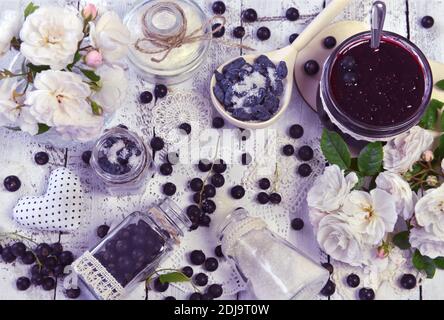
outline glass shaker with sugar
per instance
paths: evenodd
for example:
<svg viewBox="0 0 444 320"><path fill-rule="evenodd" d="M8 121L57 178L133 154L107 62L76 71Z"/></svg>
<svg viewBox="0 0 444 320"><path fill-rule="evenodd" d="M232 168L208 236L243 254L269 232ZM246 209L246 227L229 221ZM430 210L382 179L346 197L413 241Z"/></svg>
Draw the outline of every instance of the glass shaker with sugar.
<svg viewBox="0 0 444 320"><path fill-rule="evenodd" d="M128 58L138 73L149 80L171 84L179 83L191 77L194 71L196 71L205 59L212 38L211 25L207 17L200 7L193 0L146 0L136 5L125 17L125 23L131 33L131 43Z"/></svg>
<svg viewBox="0 0 444 320"><path fill-rule="evenodd" d="M219 237L224 255L231 259L241 274L248 282L256 297L261 300L295 300L312 299L318 294L329 279L329 272L301 252L288 242L268 229L266 224L261 218L251 217L244 209L240 208L229 215L219 230Z"/></svg>

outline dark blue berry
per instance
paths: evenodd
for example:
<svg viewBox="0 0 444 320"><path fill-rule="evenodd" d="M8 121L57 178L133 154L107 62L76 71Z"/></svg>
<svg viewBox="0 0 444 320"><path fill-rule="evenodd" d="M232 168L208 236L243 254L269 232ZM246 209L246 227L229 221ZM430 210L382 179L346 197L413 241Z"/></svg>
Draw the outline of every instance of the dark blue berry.
<svg viewBox="0 0 444 320"><path fill-rule="evenodd" d="M241 156L241 161L242 165L248 165L252 162L252 158L250 154L248 153L243 153Z"/></svg>
<svg viewBox="0 0 444 320"><path fill-rule="evenodd" d="M304 222L303 220L299 218L296 218L291 221L291 225L292 229L297 230L295 231L299 231L302 230L304 226Z"/></svg>
<svg viewBox="0 0 444 320"><path fill-rule="evenodd" d="M80 288L70 288L72 289L68 289L65 291L65 295L70 299L76 299L80 296L81 292Z"/></svg>
<svg viewBox="0 0 444 320"><path fill-rule="evenodd" d="M245 189L241 186L238 185L238 186L233 187L231 190L231 194L233 198L238 200L244 197L245 193Z"/></svg>
<svg viewBox="0 0 444 320"><path fill-rule="evenodd" d="M199 219L199 226L205 227L209 227L211 222L211 218L207 215L206 214L202 215Z"/></svg>
<svg viewBox="0 0 444 320"><path fill-rule="evenodd" d="M214 298L219 298L223 293L223 289L221 285L217 284L213 284L208 287L207 292L208 293Z"/></svg>
<svg viewBox="0 0 444 320"><path fill-rule="evenodd" d="M417 282L416 277L412 274L404 274L402 277L400 282L402 287L405 289L411 290L412 289L416 287Z"/></svg>
<svg viewBox="0 0 444 320"><path fill-rule="evenodd" d="M30 286L31 284L31 280L29 278L25 277L19 277L16 282L16 286L19 291L23 291L27 290Z"/></svg>
<svg viewBox="0 0 444 320"><path fill-rule="evenodd" d="M204 252L200 250L193 250L190 254L190 260L193 265L202 265L205 261L206 258Z"/></svg>
<svg viewBox="0 0 444 320"><path fill-rule="evenodd" d="M312 171L312 169L310 165L306 164L301 164L298 168L298 174L302 177L307 177L311 175Z"/></svg>
<svg viewBox="0 0 444 320"><path fill-rule="evenodd" d="M290 35L289 38L289 42L290 44L294 42L299 35L298 33L294 33Z"/></svg>
<svg viewBox="0 0 444 320"><path fill-rule="evenodd" d="M213 13L217 15L221 15L225 13L226 9L225 3L222 1L215 1L212 5L212 9Z"/></svg>
<svg viewBox="0 0 444 320"><path fill-rule="evenodd" d="M307 75L314 75L318 73L320 68L318 62L314 60L308 60L304 65L304 70Z"/></svg>
<svg viewBox="0 0 444 320"><path fill-rule="evenodd" d="M204 159L199 161L198 168L201 172L209 172L211 170L212 166L211 162L210 162L207 160Z"/></svg>
<svg viewBox="0 0 444 320"><path fill-rule="evenodd" d="M282 150L283 154L287 156L291 156L293 155L295 151L293 146L291 145L288 145L284 146Z"/></svg>
<svg viewBox="0 0 444 320"><path fill-rule="evenodd" d="M299 158L303 161L308 161L314 158L314 153L313 149L309 146L303 146L298 150L298 154Z"/></svg>
<svg viewBox="0 0 444 320"><path fill-rule="evenodd" d="M369 288L361 288L359 291L358 295L360 300L374 300L375 298L375 293L373 289Z"/></svg>
<svg viewBox="0 0 444 320"><path fill-rule="evenodd" d="M173 301L177 299L173 296L168 296L163 299L166 301Z"/></svg>
<svg viewBox="0 0 444 320"><path fill-rule="evenodd" d="M209 199L207 199L202 202L202 211L205 213L211 214L215 212L216 210L216 206L215 202Z"/></svg>
<svg viewBox="0 0 444 320"><path fill-rule="evenodd" d="M220 174L225 172L227 168L227 166L223 160L219 159L215 161L213 167L213 171L216 173L220 173Z"/></svg>
<svg viewBox="0 0 444 320"><path fill-rule="evenodd" d="M257 31L257 36L259 40L264 41L269 39L271 35L270 29L266 27L260 27Z"/></svg>
<svg viewBox="0 0 444 320"><path fill-rule="evenodd" d="M158 278L155 279L153 285L154 289L158 292L164 292L168 289L169 285L169 283L167 282L162 283L160 280L159 276Z"/></svg>
<svg viewBox="0 0 444 320"><path fill-rule="evenodd" d="M434 24L434 18L430 16L424 16L421 20L421 25L425 28L431 28Z"/></svg>
<svg viewBox="0 0 444 320"><path fill-rule="evenodd" d="M12 253L11 247L5 247L3 250L1 255L4 262L7 263L11 263L15 261L16 260L16 256Z"/></svg>
<svg viewBox="0 0 444 320"><path fill-rule="evenodd" d="M270 180L266 178L261 178L263 179L259 180L259 186L262 190L266 190L270 188L271 184Z"/></svg>
<svg viewBox="0 0 444 320"><path fill-rule="evenodd" d="M298 20L300 16L299 12L296 8L292 7L288 9L287 8L286 14L286 18L290 21L294 21Z"/></svg>
<svg viewBox="0 0 444 320"><path fill-rule="evenodd" d="M16 176L12 176L9 176L4 179L4 186L8 192L15 192L20 189L21 185L21 183L20 179Z"/></svg>
<svg viewBox="0 0 444 320"><path fill-rule="evenodd" d="M199 273L195 275L194 280L194 284L198 286L203 286L207 285L208 281L208 276L206 274L202 273Z"/></svg>
<svg viewBox="0 0 444 320"><path fill-rule="evenodd" d="M250 8L248 9L247 9L242 13L242 17L243 21L248 22L254 22L256 21L258 17L257 13L254 9Z"/></svg>
<svg viewBox="0 0 444 320"><path fill-rule="evenodd" d="M26 251L22 257L21 258L23 264L28 265L32 265L36 260L35 254L31 251Z"/></svg>
<svg viewBox="0 0 444 320"><path fill-rule="evenodd" d="M330 280L329 279L323 288L320 293L325 296L330 296L334 294L335 292L336 287L335 283L334 283Z"/></svg>
<svg viewBox="0 0 444 320"><path fill-rule="evenodd" d="M297 124L290 126L289 133L290 137L295 138L293 139L298 139L302 137L304 133L304 130L302 126L298 124Z"/></svg>
<svg viewBox="0 0 444 320"><path fill-rule="evenodd" d="M322 262L322 267L326 269L326 271L327 269L330 275L333 274L334 270L334 268L332 264L327 262L323 263Z"/></svg>
<svg viewBox="0 0 444 320"><path fill-rule="evenodd" d="M349 286L353 288L354 288L358 287L360 283L360 279L358 275L354 274L351 274L347 276L346 281L348 285Z"/></svg>
<svg viewBox="0 0 444 320"><path fill-rule="evenodd" d="M55 287L55 280L51 277L48 277L44 278L42 283L42 287L45 291L49 291L54 289Z"/></svg>
<svg viewBox="0 0 444 320"><path fill-rule="evenodd" d="M205 259L204 267L206 271L212 272L216 270L218 270L217 269L219 265L217 259L213 257L212 257Z"/></svg>
<svg viewBox="0 0 444 320"><path fill-rule="evenodd" d="M183 130L188 136L191 133L192 129L191 125L187 123L182 123L181 125L180 123L179 129Z"/></svg>
<svg viewBox="0 0 444 320"><path fill-rule="evenodd" d="M211 198L215 197L216 193L216 190L215 186L208 184L209 185L205 185L203 189L203 196L206 198Z"/></svg>
<svg viewBox="0 0 444 320"><path fill-rule="evenodd" d="M165 184L164 183L163 189L163 193L168 196L173 196L176 192L177 188L176 188L175 184L169 182Z"/></svg>
<svg viewBox="0 0 444 320"><path fill-rule="evenodd" d="M92 152L90 151L86 151L82 153L82 161L86 164L90 164L90 160L92 155Z"/></svg>
<svg viewBox="0 0 444 320"><path fill-rule="evenodd" d="M152 93L148 91L145 91L140 94L140 98L139 98L141 103L146 104L151 103L153 99L153 97Z"/></svg>
<svg viewBox="0 0 444 320"><path fill-rule="evenodd" d="M181 272L186 276L189 278L191 278L194 272L192 268L193 267L187 266L183 268L182 268Z"/></svg>
<svg viewBox="0 0 444 320"><path fill-rule="evenodd" d="M173 168L171 164L169 163L165 163L160 166L160 173L165 176L168 176L172 174L173 170Z"/></svg>
<svg viewBox="0 0 444 320"><path fill-rule="evenodd" d="M194 301L198 300L202 300L202 294L198 292L196 292L192 293L189 297L190 302L191 301L196 300Z"/></svg>
<svg viewBox="0 0 444 320"><path fill-rule="evenodd" d="M328 49L331 49L335 47L337 43L336 39L332 36L329 36L325 38L323 42L324 47Z"/></svg>
<svg viewBox="0 0 444 320"><path fill-rule="evenodd" d="M220 245L216 246L216 247L214 251L216 256L220 258L224 256L223 254L221 245Z"/></svg>
<svg viewBox="0 0 444 320"><path fill-rule="evenodd" d="M245 35L245 28L243 26L239 26L233 29L233 35L235 38L240 39L244 37Z"/></svg>
<svg viewBox="0 0 444 320"><path fill-rule="evenodd" d="M49 157L48 153L44 152L39 152L35 154L34 158L35 162L39 165L44 165L48 163L49 161Z"/></svg>
<svg viewBox="0 0 444 320"><path fill-rule="evenodd" d="M257 195L257 201L261 204L267 204L269 201L269 195L267 193L263 192L262 192Z"/></svg>
<svg viewBox="0 0 444 320"><path fill-rule="evenodd" d="M273 193L269 195L270 202L274 204L280 204L282 200L282 198L280 194L276 193Z"/></svg>
<svg viewBox="0 0 444 320"><path fill-rule="evenodd" d="M225 32L225 27L220 24L221 23L217 23L213 25L212 24L213 37L216 38L220 38L224 36ZM218 28L219 30L215 32Z"/></svg>
<svg viewBox="0 0 444 320"><path fill-rule="evenodd" d="M26 252L26 248L25 244L21 242L16 242L18 243L14 243L11 247L11 250L13 254L17 257L23 257Z"/></svg>
<svg viewBox="0 0 444 320"><path fill-rule="evenodd" d="M106 225L102 225L98 227L96 232L98 237L100 238L104 238L107 235L110 228L110 227Z"/></svg>
<svg viewBox="0 0 444 320"><path fill-rule="evenodd" d="M213 128L219 129L223 127L224 127L225 123L223 118L219 117L215 117L214 119L213 117L212 124Z"/></svg>
<svg viewBox="0 0 444 320"><path fill-rule="evenodd" d="M157 86L156 84L154 91L154 96L157 98L155 99L164 98L167 94L168 90L166 86L162 84L158 84Z"/></svg>
<svg viewBox="0 0 444 320"><path fill-rule="evenodd" d="M153 137L151 140L150 144L151 148L155 151L159 151L163 149L165 145L165 144L162 138L158 137Z"/></svg>
<svg viewBox="0 0 444 320"><path fill-rule="evenodd" d="M189 185L191 190L195 192L199 192L201 191L203 186L203 182L202 179L198 178L194 178L190 181Z"/></svg>

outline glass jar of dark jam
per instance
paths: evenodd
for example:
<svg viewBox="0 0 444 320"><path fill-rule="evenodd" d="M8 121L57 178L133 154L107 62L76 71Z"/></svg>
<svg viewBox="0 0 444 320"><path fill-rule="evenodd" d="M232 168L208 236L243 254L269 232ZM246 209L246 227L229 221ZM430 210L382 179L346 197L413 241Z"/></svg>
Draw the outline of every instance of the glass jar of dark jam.
<svg viewBox="0 0 444 320"><path fill-rule="evenodd" d="M371 33L367 32L360 33L346 40L333 52L324 65L320 88L320 94L323 108L332 122L343 132L357 140L374 141L386 141L408 130L419 122L426 109L431 97L433 85L431 68L426 58L419 48L408 40L397 34L385 31L382 35L381 43L378 49L372 49L370 45Z"/></svg>
<svg viewBox="0 0 444 320"><path fill-rule="evenodd" d="M146 280L181 242L184 232L191 227L191 222L181 208L169 198L157 205L152 206L147 213L141 212L134 212L125 219L94 247L85 253L72 264L76 273L96 298L104 300L115 300L123 297L142 281Z"/></svg>

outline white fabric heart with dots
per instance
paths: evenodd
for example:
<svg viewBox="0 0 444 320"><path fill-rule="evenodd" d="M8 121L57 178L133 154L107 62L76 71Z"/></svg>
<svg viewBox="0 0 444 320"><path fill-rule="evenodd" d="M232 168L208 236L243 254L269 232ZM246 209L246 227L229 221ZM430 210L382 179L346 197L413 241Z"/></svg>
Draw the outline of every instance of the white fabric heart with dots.
<svg viewBox="0 0 444 320"><path fill-rule="evenodd" d="M47 231L57 231L68 232L77 229L80 225L86 213L85 195L79 177L67 168L59 168L51 172L49 179L47 191L45 195L38 197L26 197L19 200L13 211L14 220L25 227Z"/></svg>

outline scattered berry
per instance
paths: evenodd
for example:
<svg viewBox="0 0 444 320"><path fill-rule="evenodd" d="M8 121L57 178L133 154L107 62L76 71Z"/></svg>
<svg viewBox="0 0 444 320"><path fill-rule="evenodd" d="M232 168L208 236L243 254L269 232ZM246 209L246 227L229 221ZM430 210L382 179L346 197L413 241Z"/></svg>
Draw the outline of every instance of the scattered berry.
<svg viewBox="0 0 444 320"><path fill-rule="evenodd" d="M425 28L427 29L432 27L434 24L434 18L430 16L424 16L421 20L421 25Z"/></svg>
<svg viewBox="0 0 444 320"><path fill-rule="evenodd" d="M322 263L322 267L326 269L329 273L330 275L333 274L334 270L334 268L332 264L327 262L326 263Z"/></svg>
<svg viewBox="0 0 444 320"><path fill-rule="evenodd" d="M21 183L20 179L16 176L9 176L4 179L4 186L8 192L15 192L20 189L21 185Z"/></svg>
<svg viewBox="0 0 444 320"><path fill-rule="evenodd" d="M212 272L216 270L217 270L218 266L218 262L216 258L212 257L205 259L204 267L206 271Z"/></svg>
<svg viewBox="0 0 444 320"><path fill-rule="evenodd" d="M169 163L165 163L160 166L160 173L165 176L168 176L172 174L173 170L173 168L171 164Z"/></svg>
<svg viewBox="0 0 444 320"><path fill-rule="evenodd" d="M306 177L310 176L312 172L312 168L307 164L301 164L298 169L298 174L302 177Z"/></svg>
<svg viewBox="0 0 444 320"><path fill-rule="evenodd" d="M198 178L193 178L190 182L190 184L189 185L191 190L195 192L199 192L201 191L203 186L203 182L202 179Z"/></svg>
<svg viewBox="0 0 444 320"><path fill-rule="evenodd" d="M187 266L185 267L181 269L183 270L181 270L183 274L189 278L191 278L194 272L192 268L193 267Z"/></svg>
<svg viewBox="0 0 444 320"><path fill-rule="evenodd" d="M90 160L92 155L92 152L90 151L86 151L82 153L82 161L86 164L90 164Z"/></svg>
<svg viewBox="0 0 444 320"><path fill-rule="evenodd" d="M60 264L64 265L65 266L69 265L74 261L74 257L72 253L73 252L67 251L63 251L59 256L58 260Z"/></svg>
<svg viewBox="0 0 444 320"><path fill-rule="evenodd" d="M225 172L227 168L227 166L222 159L219 159L214 162L213 169L214 172L219 173L221 174Z"/></svg>
<svg viewBox="0 0 444 320"><path fill-rule="evenodd" d="M72 289L68 289L65 291L65 295L70 299L76 299L80 296L81 292L80 288L70 288Z"/></svg>
<svg viewBox="0 0 444 320"><path fill-rule="evenodd" d="M292 7L288 9L287 8L286 14L286 18L290 21L294 21L298 20L300 16L299 12L296 8Z"/></svg>
<svg viewBox="0 0 444 320"><path fill-rule="evenodd" d="M225 27L220 24L221 23L217 23L213 25L212 24L212 28L213 34L212 34L214 38L220 38L224 36L225 32ZM218 28L219 30L215 32Z"/></svg>
<svg viewBox="0 0 444 320"><path fill-rule="evenodd" d="M42 283L42 287L45 291L49 291L54 289L55 287L55 280L51 277L48 277L44 278Z"/></svg>
<svg viewBox="0 0 444 320"><path fill-rule="evenodd" d="M200 250L195 250L191 252L190 256L190 260L192 264L197 265L202 265L205 261L206 258L204 252Z"/></svg>
<svg viewBox="0 0 444 320"><path fill-rule="evenodd" d="M182 123L181 125L180 123L179 129L183 130L188 136L191 133L192 129L191 125L187 123Z"/></svg>
<svg viewBox="0 0 444 320"><path fill-rule="evenodd" d="M15 261L16 260L16 256L12 253L11 247L5 247L2 251L2 255L1 253L2 258L5 263L11 263Z"/></svg>
<svg viewBox="0 0 444 320"><path fill-rule="evenodd" d="M293 146L291 145L285 145L282 150L283 154L287 156L292 156L294 154L295 150Z"/></svg>
<svg viewBox="0 0 444 320"><path fill-rule="evenodd" d="M412 274L404 274L402 277L400 282L402 287L405 289L411 290L412 289L416 287L417 282L416 277Z"/></svg>
<svg viewBox="0 0 444 320"><path fill-rule="evenodd" d="M141 103L146 104L152 103L153 97L152 93L148 91L145 91L141 93L139 98Z"/></svg>
<svg viewBox="0 0 444 320"><path fill-rule="evenodd" d="M359 291L358 295L360 300L374 300L375 298L375 293L373 289L369 288L361 288Z"/></svg>
<svg viewBox="0 0 444 320"><path fill-rule="evenodd" d="M250 8L248 9L247 9L242 13L242 17L243 21L248 22L254 22L256 21L258 17L257 13L254 9Z"/></svg>
<svg viewBox="0 0 444 320"><path fill-rule="evenodd" d="M231 194L233 198L238 200L244 197L245 193L245 189L241 186L238 185L238 186L233 187L231 190Z"/></svg>
<svg viewBox="0 0 444 320"><path fill-rule="evenodd" d="M25 244L21 242L16 242L18 243L14 243L11 247L11 252L17 257L23 257L26 252L26 248Z"/></svg>
<svg viewBox="0 0 444 320"><path fill-rule="evenodd" d="M325 296L330 296L334 294L336 287L335 283L334 283L330 280L328 280L326 284L323 289L322 289L320 293Z"/></svg>
<svg viewBox="0 0 444 320"><path fill-rule="evenodd" d="M323 42L324 47L328 49L331 49L335 47L337 43L336 39L332 36L329 36L325 38Z"/></svg>
<svg viewBox="0 0 444 320"><path fill-rule="evenodd" d="M346 281L348 285L349 286L353 288L354 288L358 287L360 283L360 279L358 275L354 274L351 274L347 276Z"/></svg>
<svg viewBox="0 0 444 320"><path fill-rule="evenodd" d="M163 193L168 196L173 196L176 192L177 188L176 188L175 184L169 182L165 184L164 183L163 189Z"/></svg>
<svg viewBox="0 0 444 320"><path fill-rule="evenodd" d="M162 138L158 137L153 137L151 140L150 144L151 148L155 151L159 151L163 149L165 145L165 144Z"/></svg>
<svg viewBox="0 0 444 320"><path fill-rule="evenodd" d="M214 119L213 117L212 124L213 128L219 129L223 127L224 127L225 123L223 118L219 117L215 117Z"/></svg>
<svg viewBox="0 0 444 320"><path fill-rule="evenodd" d="M153 285L154 289L158 292L164 292L168 289L169 285L169 283L167 282L163 283L161 282L159 277L155 279Z"/></svg>
<svg viewBox="0 0 444 320"><path fill-rule="evenodd" d="M266 27L260 27L257 31L257 36L259 40L264 41L269 39L271 35L270 29Z"/></svg>
<svg viewBox="0 0 444 320"><path fill-rule="evenodd" d="M302 137L304 133L304 130L302 126L298 124L294 124L296 125L292 125L289 130L289 134L291 138L298 139Z"/></svg>
<svg viewBox="0 0 444 320"><path fill-rule="evenodd" d="M198 168L201 172L209 172L211 170L212 164L207 160L204 159L199 161Z"/></svg>
<svg viewBox="0 0 444 320"><path fill-rule="evenodd" d="M189 297L190 302L191 301L194 300L202 300L202 294L198 292L196 292L192 293Z"/></svg>
<svg viewBox="0 0 444 320"><path fill-rule="evenodd" d="M302 230L304 226L304 222L303 220L299 218L296 218L291 221L291 226L294 230L298 231Z"/></svg>
<svg viewBox="0 0 444 320"><path fill-rule="evenodd" d="M280 194L276 193L273 193L269 195L270 202L274 204L280 204L282 200L282 198Z"/></svg>
<svg viewBox="0 0 444 320"><path fill-rule="evenodd" d="M215 197L216 193L216 190L215 186L208 184L209 185L205 185L203 189L203 196L206 198L211 198Z"/></svg>
<svg viewBox="0 0 444 320"><path fill-rule="evenodd" d="M214 187L218 188L222 187L225 183L225 179L223 175L219 173L215 173L211 178L211 183Z"/></svg>
<svg viewBox="0 0 444 320"><path fill-rule="evenodd" d="M216 247L214 251L216 256L220 258L224 256L223 254L221 245L220 245L216 246Z"/></svg>
<svg viewBox="0 0 444 320"><path fill-rule="evenodd" d="M45 243L40 243L36 248L36 253L39 257L44 258L48 257L51 253L52 249L51 246Z"/></svg>
<svg viewBox="0 0 444 320"><path fill-rule="evenodd" d="M211 222L211 218L207 215L206 214L202 215L199 219L199 226L205 227L209 227Z"/></svg>
<svg viewBox="0 0 444 320"><path fill-rule="evenodd" d="M312 158L313 160L314 153L313 149L309 146L302 146L298 151L298 155L301 160L306 161L310 161Z"/></svg>
<svg viewBox="0 0 444 320"><path fill-rule="evenodd" d="M201 212L200 208L196 205L190 205L187 209L187 211L186 211L188 218L192 221L190 222L196 223L198 222L202 212Z"/></svg>
<svg viewBox="0 0 444 320"><path fill-rule="evenodd" d="M221 285L217 284L213 284L208 287L207 292L208 293L214 298L219 298L223 293L223 289Z"/></svg>
<svg viewBox="0 0 444 320"><path fill-rule="evenodd" d="M19 291L25 291L30 287L31 283L30 279L26 277L19 277L16 282L16 286Z"/></svg>
<svg viewBox="0 0 444 320"><path fill-rule="evenodd" d="M26 251L22 257L21 258L23 264L27 265L31 265L35 263L36 259L35 254L31 251Z"/></svg>
<svg viewBox="0 0 444 320"><path fill-rule="evenodd" d="M314 75L318 73L320 68L318 62L317 62L314 60L308 60L304 65L304 70L307 75Z"/></svg>
<svg viewBox="0 0 444 320"><path fill-rule="evenodd" d="M257 200L260 204L264 204L263 205L268 203L269 201L269 196L268 194L264 192L260 192L257 196Z"/></svg>
<svg viewBox="0 0 444 320"><path fill-rule="evenodd" d="M243 153L241 156L241 161L242 165L248 165L252 162L252 158L250 154L248 153Z"/></svg>
<svg viewBox="0 0 444 320"><path fill-rule="evenodd" d="M108 234L110 227L106 225L102 225L97 228L97 232L96 232L98 237L102 239L103 238Z"/></svg>
<svg viewBox="0 0 444 320"><path fill-rule="evenodd" d="M245 28L243 26L239 26L233 29L233 36L238 39L242 39L245 35Z"/></svg>
<svg viewBox="0 0 444 320"><path fill-rule="evenodd" d="M214 14L219 15L221 15L225 13L226 9L225 3L222 1L215 1L212 6L212 10Z"/></svg>
<svg viewBox="0 0 444 320"><path fill-rule="evenodd" d="M271 185L271 184L270 180L266 178L261 178L263 179L259 180L259 185L260 189L265 190L269 189Z"/></svg>
<svg viewBox="0 0 444 320"><path fill-rule="evenodd" d="M195 275L194 279L194 283L198 286L203 286L207 285L208 281L208 276L206 274L202 273L199 273Z"/></svg>
<svg viewBox="0 0 444 320"><path fill-rule="evenodd" d="M167 95L168 90L166 86L162 84L158 84L157 86L156 84L154 91L154 95L156 99L163 98Z"/></svg>
<svg viewBox="0 0 444 320"><path fill-rule="evenodd" d="M35 154L34 158L35 162L39 165L44 165L48 163L49 161L49 157L48 153L44 152L39 152Z"/></svg>
<svg viewBox="0 0 444 320"><path fill-rule="evenodd" d="M205 213L211 214L215 212L216 210L216 206L215 202L209 199L202 201L202 211Z"/></svg>
<svg viewBox="0 0 444 320"><path fill-rule="evenodd" d="M289 38L289 43L292 44L296 39L299 35L298 33L294 33L290 35Z"/></svg>

